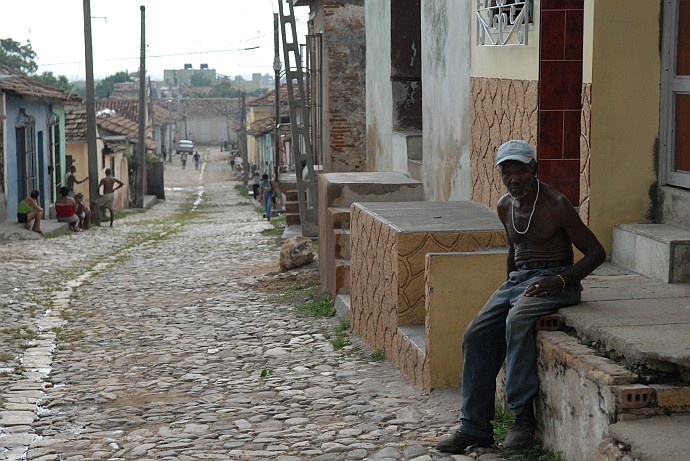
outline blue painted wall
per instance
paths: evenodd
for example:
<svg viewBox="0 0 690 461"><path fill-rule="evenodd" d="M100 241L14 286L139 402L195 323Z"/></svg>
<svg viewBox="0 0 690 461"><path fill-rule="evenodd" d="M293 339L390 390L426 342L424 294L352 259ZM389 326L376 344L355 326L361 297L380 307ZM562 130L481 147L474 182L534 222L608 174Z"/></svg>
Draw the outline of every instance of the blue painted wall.
<svg viewBox="0 0 690 461"><path fill-rule="evenodd" d="M48 127L52 116L51 104L44 102L32 101L8 95L6 99L7 116L6 121L6 141L5 152L7 187L7 220L16 220L16 213L19 202L25 198L24 192L18 191L17 141L16 136L17 121L22 107L27 115L35 119L34 141L35 147L34 153L37 167L39 187L41 191L41 201L44 207L47 207L49 200L49 185L48 166L50 162L50 148L49 143L50 135ZM62 131L64 134L64 115L63 113ZM62 148L64 153L64 139ZM39 132L44 133L39 137ZM41 145L38 144L41 138Z"/></svg>

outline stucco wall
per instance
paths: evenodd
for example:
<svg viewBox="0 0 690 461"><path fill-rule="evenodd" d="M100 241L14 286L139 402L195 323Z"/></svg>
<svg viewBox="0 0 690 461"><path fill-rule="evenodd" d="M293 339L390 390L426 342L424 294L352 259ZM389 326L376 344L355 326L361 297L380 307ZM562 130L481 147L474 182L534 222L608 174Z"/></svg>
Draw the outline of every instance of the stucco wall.
<svg viewBox="0 0 690 461"><path fill-rule="evenodd" d="M471 39L472 49L471 62L472 76L500 78L522 80L537 80L539 75L539 15L537 14L528 33L528 46L508 46L504 47L482 46L477 46L477 33L476 2L472 1L472 5L471 18ZM539 13L541 6L541 0L534 0L534 10Z"/></svg>
<svg viewBox="0 0 690 461"><path fill-rule="evenodd" d="M471 195L470 153L471 95L470 89L471 19L471 2L459 2L455 0L422 0L422 47L423 117L423 166L422 175L426 198L430 200L468 200Z"/></svg>
<svg viewBox="0 0 690 461"><path fill-rule="evenodd" d="M43 177L39 178L41 193L41 201L47 203L49 199L49 178L47 173L49 148L48 144L49 136L47 125L49 112L47 103L29 101L8 96L6 100L7 118L4 123L7 129L5 148L6 176L7 218L16 220L16 212L19 202L25 198L22 193L18 195L17 159L16 150L16 121L20 108L24 108L26 114L35 118L35 128L34 137L36 153L42 152L42 159L37 160L43 163ZM38 144L38 134L41 130L43 134L43 141L40 150ZM37 175L41 172L37 163Z"/></svg>
<svg viewBox="0 0 690 461"><path fill-rule="evenodd" d="M611 250L612 226L619 223L643 222L651 205L649 190L656 180L655 161L659 126L660 78L659 32L661 8L658 1L630 0L623 9L617 2L594 1L594 12L592 66L592 92L589 218L590 226L607 250Z"/></svg>
<svg viewBox="0 0 690 461"><path fill-rule="evenodd" d="M393 171L392 150L392 98L390 78L391 72L391 38L390 31L391 25L390 4L391 0L365 1L366 42L370 45L366 49L366 145L367 167L368 171Z"/></svg>

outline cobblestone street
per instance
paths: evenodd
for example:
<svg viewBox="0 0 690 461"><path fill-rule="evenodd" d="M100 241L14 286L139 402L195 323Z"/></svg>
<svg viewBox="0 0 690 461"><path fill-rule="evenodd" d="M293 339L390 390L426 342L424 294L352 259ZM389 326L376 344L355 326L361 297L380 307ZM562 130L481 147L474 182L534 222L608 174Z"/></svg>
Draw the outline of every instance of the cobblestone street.
<svg viewBox="0 0 690 461"><path fill-rule="evenodd" d="M225 154L215 148L201 148L203 167L182 169L178 158L166 165L166 200L141 213L134 212L115 221L114 228L96 227L87 232L36 240L20 240L0 243L0 265L3 281L0 287L0 459L63 460L175 459L264 460L467 460L471 457L445 455L432 449L438 439L458 423L458 390L425 394L411 386L390 362L372 360L372 350L351 335L351 345L336 350L329 339L338 321L300 316L292 304L277 295L289 284L316 278L316 264L285 274L278 269L279 245L275 237L260 232L272 228L238 190Z"/></svg>

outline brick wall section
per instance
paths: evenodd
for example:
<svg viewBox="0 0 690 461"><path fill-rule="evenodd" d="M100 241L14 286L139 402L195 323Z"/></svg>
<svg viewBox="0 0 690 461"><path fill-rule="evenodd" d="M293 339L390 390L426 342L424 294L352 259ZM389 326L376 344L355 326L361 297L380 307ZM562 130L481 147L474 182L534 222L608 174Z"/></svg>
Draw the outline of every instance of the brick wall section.
<svg viewBox="0 0 690 461"><path fill-rule="evenodd" d="M347 172L366 171L366 149L365 138L366 126L365 69L366 57L364 19L364 0L349 0L347 1L323 1L323 39L325 66L324 83L327 100L324 104L326 122L323 129L329 130L330 136L324 133L326 139L330 138L330 142L324 148L324 166L326 172Z"/></svg>

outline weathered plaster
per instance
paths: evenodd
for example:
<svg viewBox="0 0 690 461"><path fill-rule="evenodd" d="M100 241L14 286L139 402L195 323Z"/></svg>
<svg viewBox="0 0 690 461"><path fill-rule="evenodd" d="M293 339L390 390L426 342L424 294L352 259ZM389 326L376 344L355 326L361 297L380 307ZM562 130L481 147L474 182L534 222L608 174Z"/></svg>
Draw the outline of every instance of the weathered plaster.
<svg viewBox="0 0 690 461"><path fill-rule="evenodd" d="M459 2L455 0L422 0L422 59L423 105L423 164L422 175L427 200L467 200L471 196L470 151L471 144L470 131L471 117L470 66L471 45L470 41L471 2Z"/></svg>
<svg viewBox="0 0 690 461"><path fill-rule="evenodd" d="M391 36L390 32L391 24L391 0L365 1L366 41L371 45L366 47L366 135L367 169L371 171L393 171L392 148L392 135L393 127L392 110L393 104L390 77L391 73Z"/></svg>

